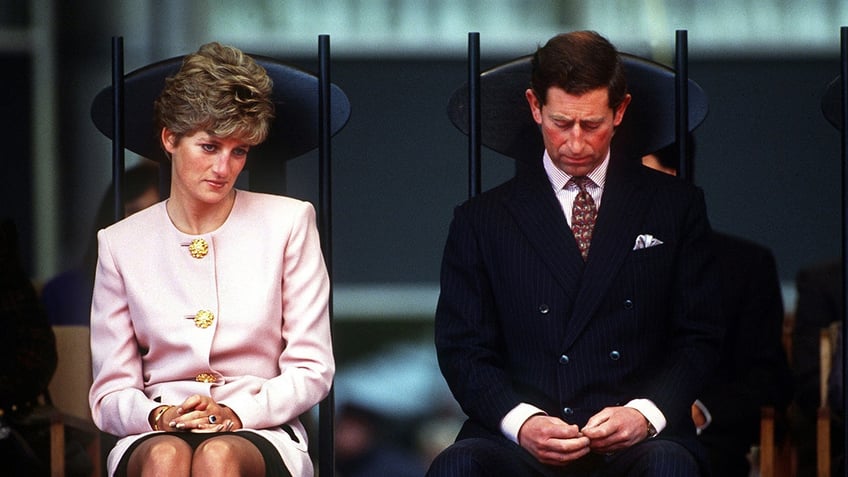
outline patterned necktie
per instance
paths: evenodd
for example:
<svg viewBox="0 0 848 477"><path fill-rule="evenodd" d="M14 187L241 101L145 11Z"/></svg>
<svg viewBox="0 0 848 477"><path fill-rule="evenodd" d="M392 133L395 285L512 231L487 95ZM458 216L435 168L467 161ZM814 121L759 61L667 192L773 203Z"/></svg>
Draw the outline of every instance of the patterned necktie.
<svg viewBox="0 0 848 477"><path fill-rule="evenodd" d="M596 219L597 213L596 205L593 198L586 190L586 186L591 180L584 176L578 176L571 179L578 187L579 191L573 202L571 226L573 233L584 261L587 260L592 234Z"/></svg>

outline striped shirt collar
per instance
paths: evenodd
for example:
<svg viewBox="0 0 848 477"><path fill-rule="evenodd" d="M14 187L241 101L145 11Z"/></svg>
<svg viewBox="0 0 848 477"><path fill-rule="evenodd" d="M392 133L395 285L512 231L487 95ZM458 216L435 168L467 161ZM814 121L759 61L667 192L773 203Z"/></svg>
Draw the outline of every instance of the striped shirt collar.
<svg viewBox="0 0 848 477"><path fill-rule="evenodd" d="M543 156L543 166L554 191L562 190L573 176L566 173L554 165L546 149ZM603 190L605 182L607 170L610 158L610 151L608 150L606 156L600 165L590 172L588 176L597 187Z"/></svg>

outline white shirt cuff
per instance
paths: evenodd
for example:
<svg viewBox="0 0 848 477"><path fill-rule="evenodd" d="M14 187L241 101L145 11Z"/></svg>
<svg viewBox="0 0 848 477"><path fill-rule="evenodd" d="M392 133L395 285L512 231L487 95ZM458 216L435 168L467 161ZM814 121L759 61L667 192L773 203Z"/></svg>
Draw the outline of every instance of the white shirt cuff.
<svg viewBox="0 0 848 477"><path fill-rule="evenodd" d="M664 415L652 401L648 399L633 399L624 406L626 407L630 407L639 411L651 423L658 434L666 427L667 421Z"/></svg>
<svg viewBox="0 0 848 477"><path fill-rule="evenodd" d="M546 414L544 411L532 405L525 403L519 403L516 407L509 411L501 421L500 426L502 433L508 438L517 444L519 443L518 438L518 434L524 422L532 416L539 414Z"/></svg>

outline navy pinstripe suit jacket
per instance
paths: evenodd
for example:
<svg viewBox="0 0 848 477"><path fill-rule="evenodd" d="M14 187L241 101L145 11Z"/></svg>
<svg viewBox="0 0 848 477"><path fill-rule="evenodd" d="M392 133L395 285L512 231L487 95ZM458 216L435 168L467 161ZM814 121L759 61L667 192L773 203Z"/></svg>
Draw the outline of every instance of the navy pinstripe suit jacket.
<svg viewBox="0 0 848 477"><path fill-rule="evenodd" d="M702 192L684 181L641 166L638 159L612 155L588 260L584 265L567 222L540 163L522 168L515 178L455 208L442 263L440 296L436 314L436 345L441 370L454 395L474 426L500 436L499 422L519 402L532 403L548 413L581 426L601 408L624 404L634 398L650 398L668 418L668 427L659 436L697 446L689 409L718 359L722 330L718 277L709 239L711 233ZM638 235L649 233L663 242L660 246L633 250Z"/></svg>

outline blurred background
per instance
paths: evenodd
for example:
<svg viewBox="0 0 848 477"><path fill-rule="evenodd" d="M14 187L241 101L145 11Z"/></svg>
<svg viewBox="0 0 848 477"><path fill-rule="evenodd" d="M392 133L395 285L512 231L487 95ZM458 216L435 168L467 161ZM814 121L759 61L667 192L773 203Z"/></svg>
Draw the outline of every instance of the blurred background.
<svg viewBox="0 0 848 477"><path fill-rule="evenodd" d="M777 258L788 312L794 307L794 277L801 267L838 257L841 252L841 174L839 134L822 116L820 102L825 86L839 74L839 26L848 25L848 3L843 0L620 0L216 0L75 0L0 0L0 54L3 148L0 170L0 215L14 217L20 231L25 265L38 284L76 265L91 238L98 204L111 179L111 144L89 120L92 98L111 81L111 37L123 36L126 73L155 61L194 52L200 44L214 40L234 45L250 53L270 56L310 71L317 71L318 34L331 36L332 80L347 93L353 108L349 124L333 139L334 332L339 370L335 393L341 416L382 425L369 431L424 460L453 436L459 413L439 374L431 341L442 247L453 208L467 197L466 138L449 123L445 112L448 98L466 79L467 33L480 32L483 69L530 52L558 31L596 29L622 50L672 66L675 30L688 29L690 77L702 86L710 99L710 114L695 134L697 153L695 180L705 191L713 227L770 246ZM317 153L310 153L286 163L265 165L263 188L313 201L317 199ZM484 190L513 174L512 160L484 151ZM127 167L147 160L127 154Z"/></svg>

